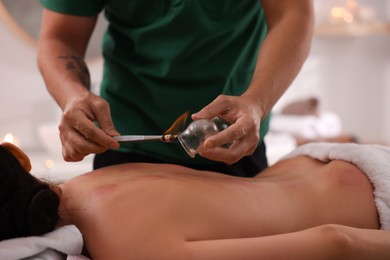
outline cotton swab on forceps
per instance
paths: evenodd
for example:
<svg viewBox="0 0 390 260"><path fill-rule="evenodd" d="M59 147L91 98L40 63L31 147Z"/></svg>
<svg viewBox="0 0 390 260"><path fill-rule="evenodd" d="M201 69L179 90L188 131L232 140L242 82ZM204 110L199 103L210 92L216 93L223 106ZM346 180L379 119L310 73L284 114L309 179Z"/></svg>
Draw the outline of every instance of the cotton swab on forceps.
<svg viewBox="0 0 390 260"><path fill-rule="evenodd" d="M169 129L165 131L166 132L162 135L131 135L115 136L114 139L119 142L122 143L138 142L153 141L160 141L168 143L178 141L178 136L184 129L187 118L189 113L187 112L186 112L176 119Z"/></svg>
<svg viewBox="0 0 390 260"><path fill-rule="evenodd" d="M139 142L152 141L160 141L169 143L170 142L176 142L177 140L178 135L170 134L165 134L163 135L129 135L117 136L113 137L115 140L121 143Z"/></svg>

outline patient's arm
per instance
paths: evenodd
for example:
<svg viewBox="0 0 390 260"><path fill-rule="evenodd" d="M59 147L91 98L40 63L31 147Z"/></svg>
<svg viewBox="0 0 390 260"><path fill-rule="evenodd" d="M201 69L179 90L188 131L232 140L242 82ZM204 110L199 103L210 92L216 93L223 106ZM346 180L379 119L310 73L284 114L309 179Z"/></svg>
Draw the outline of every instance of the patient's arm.
<svg viewBox="0 0 390 260"><path fill-rule="evenodd" d="M325 225L297 232L270 236L253 238L229 239L206 241L188 242L189 255L196 259L302 259L390 259L390 232L377 230L361 229L338 225Z"/></svg>
<svg viewBox="0 0 390 260"><path fill-rule="evenodd" d="M296 232L269 236L245 238L229 239L204 240L200 241L185 241L171 236L161 237L156 239L149 235L147 240L141 239L135 243L123 241L122 246L132 247L131 256L135 259L196 259L209 260L264 259L379 259L390 259L390 232L386 231L370 229L361 229L338 225L329 224ZM127 259L129 255L120 253L118 255L119 250L104 250L98 255L93 255L94 259Z"/></svg>

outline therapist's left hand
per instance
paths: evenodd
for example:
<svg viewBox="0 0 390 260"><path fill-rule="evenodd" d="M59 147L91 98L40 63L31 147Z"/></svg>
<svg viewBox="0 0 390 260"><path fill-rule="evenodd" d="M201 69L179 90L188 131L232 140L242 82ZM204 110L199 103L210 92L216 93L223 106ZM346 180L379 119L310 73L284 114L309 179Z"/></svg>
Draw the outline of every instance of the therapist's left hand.
<svg viewBox="0 0 390 260"><path fill-rule="evenodd" d="M206 139L200 152L199 155L211 160L220 161L228 164L232 164L238 161L245 156L251 155L255 150L260 139L259 131L261 120L263 113L259 103L249 96L235 96L220 95L216 99L199 111L191 116L193 120L203 119L201 118L211 119L217 116L226 121L231 125L226 129L217 134ZM228 148L221 147L222 145L232 143L232 145Z"/></svg>

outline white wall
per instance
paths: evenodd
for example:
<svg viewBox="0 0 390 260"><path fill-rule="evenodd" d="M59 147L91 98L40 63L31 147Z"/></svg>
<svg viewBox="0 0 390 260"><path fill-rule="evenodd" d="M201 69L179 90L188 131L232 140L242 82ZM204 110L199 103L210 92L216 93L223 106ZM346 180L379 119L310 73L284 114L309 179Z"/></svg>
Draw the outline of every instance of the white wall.
<svg viewBox="0 0 390 260"><path fill-rule="evenodd" d="M388 64L386 69L385 78L385 93L382 98L382 102L385 104L384 111L383 116L384 114L384 120L383 118L384 123L383 132L384 138L386 142L390 143L390 64Z"/></svg>
<svg viewBox="0 0 390 260"><path fill-rule="evenodd" d="M7 133L12 133L19 141L20 146L26 150L38 150L43 148L37 132L40 124L51 121L59 120L61 111L47 91L36 64L37 49L33 39L22 33L7 20L0 16L0 91L0 142ZM92 59L90 63L90 70L92 77L92 82L96 83L100 81L101 73L101 63L100 59Z"/></svg>
<svg viewBox="0 0 390 260"><path fill-rule="evenodd" d="M388 72L388 66L390 62L390 37L386 35L371 37L344 37L333 39L317 39L313 47L313 52L320 57L323 66L321 71L322 77L321 85L324 90L323 105L325 109L336 111L342 119L345 131L352 134L355 134L364 141L390 141L389 136L384 131L385 127L385 123L388 119L385 112L386 101L390 98L386 90L388 86L385 77Z"/></svg>
<svg viewBox="0 0 390 260"><path fill-rule="evenodd" d="M41 77L36 66L36 49L30 42L22 41L21 36L10 29L3 20L0 20L0 70L1 88L0 103L1 107L0 112L0 138L4 137L6 133L10 132L17 136L26 147L30 147L39 145L35 131L36 123L42 120L47 120L52 116L53 108L53 104L46 91Z"/></svg>
<svg viewBox="0 0 390 260"><path fill-rule="evenodd" d="M279 102L276 107L277 109L297 97L304 97L309 95L320 96L321 110L336 112L342 118L344 133L357 136L362 142L383 142L390 143L390 44L390 30L385 33L369 34L362 36L352 36L347 34L340 36L315 36L310 55L300 74L286 94ZM343 5L346 1L337 0L327 1L316 0L315 3L318 25L327 19L330 8L335 5ZM390 1L382 0L357 2L367 4L376 7L378 11L377 15L378 19L390 21Z"/></svg>

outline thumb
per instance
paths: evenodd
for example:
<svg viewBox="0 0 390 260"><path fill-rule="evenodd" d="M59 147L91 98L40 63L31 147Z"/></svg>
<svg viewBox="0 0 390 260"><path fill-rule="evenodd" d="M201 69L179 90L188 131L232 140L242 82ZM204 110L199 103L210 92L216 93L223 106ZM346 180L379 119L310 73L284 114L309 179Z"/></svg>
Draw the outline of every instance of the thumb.
<svg viewBox="0 0 390 260"><path fill-rule="evenodd" d="M112 136L117 136L121 134L116 130L109 111L102 111L96 114L96 118L99 128L104 131L107 135Z"/></svg>
<svg viewBox="0 0 390 260"><path fill-rule="evenodd" d="M99 99L99 106L95 105L91 107L95 116L98 125L100 129L110 136L116 136L121 134L116 130L113 122L111 116L110 108L108 104L105 100L101 99Z"/></svg>
<svg viewBox="0 0 390 260"><path fill-rule="evenodd" d="M201 119L203 118L210 119L220 115L224 113L226 109L226 107L224 104L224 98L221 96L219 96L209 104L207 105L199 111L191 115L191 118L194 120Z"/></svg>
<svg viewBox="0 0 390 260"><path fill-rule="evenodd" d="M98 122L99 126L104 132L110 136L117 136L121 134L116 130L112 121L111 118L108 120L103 120L103 122Z"/></svg>

